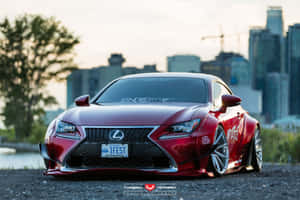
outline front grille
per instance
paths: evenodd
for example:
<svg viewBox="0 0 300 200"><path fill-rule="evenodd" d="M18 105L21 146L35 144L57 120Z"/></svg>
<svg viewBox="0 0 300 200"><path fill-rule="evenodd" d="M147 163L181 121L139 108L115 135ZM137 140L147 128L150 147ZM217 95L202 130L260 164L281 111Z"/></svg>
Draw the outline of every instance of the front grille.
<svg viewBox="0 0 300 200"><path fill-rule="evenodd" d="M123 131L125 135L124 140L123 138L122 143L146 143L150 141L147 137L149 133L154 129L150 128L85 128L86 136L86 140L87 142L91 142L108 143L109 141L109 134L112 130L117 129Z"/></svg>
<svg viewBox="0 0 300 200"><path fill-rule="evenodd" d="M69 167L84 168L146 168L144 169L151 168L169 168L171 164L170 160L162 150L148 138L149 133L154 129L152 128L102 128L85 128L86 137L84 141L71 152L66 161ZM125 136L121 143L128 144L128 158L101 158L101 145L109 143L117 143L109 140L109 132L115 129L123 131Z"/></svg>

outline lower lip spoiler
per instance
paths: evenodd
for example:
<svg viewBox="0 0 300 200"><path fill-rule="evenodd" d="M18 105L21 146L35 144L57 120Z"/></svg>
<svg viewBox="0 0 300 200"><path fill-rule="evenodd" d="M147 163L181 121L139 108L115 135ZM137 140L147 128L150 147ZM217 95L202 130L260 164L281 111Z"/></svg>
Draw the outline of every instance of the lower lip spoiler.
<svg viewBox="0 0 300 200"><path fill-rule="evenodd" d="M153 172L168 173L172 173L177 172L177 168L158 169L146 169L140 168L142 169L138 168L133 168L132 170L135 170L147 172ZM81 171L87 171L91 169L76 169L63 167L59 170L62 172L66 172ZM111 171L116 170L131 170L130 168L93 168L92 171L93 169L98 170L113 170Z"/></svg>
<svg viewBox="0 0 300 200"><path fill-rule="evenodd" d="M171 175L173 174L174 175L178 173L178 172L177 168L159 169L149 169L121 168L99 168L83 169L79 169L62 167L59 169L47 169L44 173L44 175L70 175L74 174L87 173L87 174L92 172L105 173L103 174L112 173L116 174L120 173L120 174L124 173L143 174L150 174Z"/></svg>
<svg viewBox="0 0 300 200"><path fill-rule="evenodd" d="M48 170L44 172L44 175L65 176L80 175L91 175L92 173L93 177L96 173L96 177L98 175L124 175L124 174L128 175L132 174L133 175L146 175L173 176L179 176L192 177L196 177L200 175L208 175L208 172L204 169L191 171L191 170L178 171L174 172L161 172L156 170L152 171L142 171L141 169L121 168L95 168L91 169L72 169L75 171L69 171L69 168L67 171L63 171L60 169L54 169Z"/></svg>

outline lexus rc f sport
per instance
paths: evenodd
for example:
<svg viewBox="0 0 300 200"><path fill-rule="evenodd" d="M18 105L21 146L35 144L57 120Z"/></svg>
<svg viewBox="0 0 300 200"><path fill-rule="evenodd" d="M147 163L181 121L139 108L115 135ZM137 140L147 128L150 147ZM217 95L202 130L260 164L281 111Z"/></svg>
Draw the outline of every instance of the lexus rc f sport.
<svg viewBox="0 0 300 200"><path fill-rule="evenodd" d="M76 106L64 112L51 122L45 136L45 143L40 145L40 150L45 162L46 168L45 174L55 176L85 173L139 173L163 175L188 176L208 175L217 176L241 170L249 170L260 171L262 167L262 151L260 125L258 121L249 115L240 105L241 99L233 94L229 87L218 77L199 73L148 73L121 77L110 83L90 100L88 95L78 97L75 101Z"/></svg>

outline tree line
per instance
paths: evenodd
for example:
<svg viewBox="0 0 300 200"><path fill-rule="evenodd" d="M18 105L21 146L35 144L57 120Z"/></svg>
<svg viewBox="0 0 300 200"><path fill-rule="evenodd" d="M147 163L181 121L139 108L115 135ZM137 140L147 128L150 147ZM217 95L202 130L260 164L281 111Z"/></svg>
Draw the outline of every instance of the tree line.
<svg viewBox="0 0 300 200"><path fill-rule="evenodd" d="M13 128L17 139L21 140L30 135L34 123L40 121L45 112L45 107L57 104L55 97L50 95L45 92L45 88L51 80L61 81L65 80L68 73L77 68L73 59L75 55L74 48L79 42L79 38L70 31L57 20L53 17L46 17L39 15L30 15L26 14L11 20L6 17L0 23L0 99L3 101L4 107L1 114L3 116L5 126L9 128Z"/></svg>

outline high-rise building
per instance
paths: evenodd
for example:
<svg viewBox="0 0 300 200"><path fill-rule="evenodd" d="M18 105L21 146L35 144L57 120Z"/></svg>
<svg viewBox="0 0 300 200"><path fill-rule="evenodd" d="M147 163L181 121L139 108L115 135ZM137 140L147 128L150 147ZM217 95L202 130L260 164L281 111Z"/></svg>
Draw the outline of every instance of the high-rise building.
<svg viewBox="0 0 300 200"><path fill-rule="evenodd" d="M241 103L242 107L246 110L251 114L260 115L262 111L262 91L252 89L250 85L239 84L237 85L231 85L230 87L233 93L238 96L242 99Z"/></svg>
<svg viewBox="0 0 300 200"><path fill-rule="evenodd" d="M86 94L88 94L92 97L96 95L98 91L99 91L106 85L113 80L123 75L140 73L157 72L156 65L145 65L143 69L141 69L134 67L124 67L122 66L125 60L121 54L112 54L108 60L109 66L102 66L89 69L82 69L74 71L67 77L67 107L70 107L73 103L74 99L79 96Z"/></svg>
<svg viewBox="0 0 300 200"><path fill-rule="evenodd" d="M201 62L200 61L200 57L193 55L173 55L175 56L171 56L167 57L168 68L168 72L200 72L200 66Z"/></svg>
<svg viewBox="0 0 300 200"><path fill-rule="evenodd" d="M283 20L282 11L282 7L276 6L272 6L268 8L267 13L267 21L266 28L271 32L269 33L275 34L281 36L283 36Z"/></svg>
<svg viewBox="0 0 300 200"><path fill-rule="evenodd" d="M227 61L231 67L231 79L230 84L233 85L250 85L251 78L250 74L249 63L247 59L240 55L234 55L234 56L227 60Z"/></svg>
<svg viewBox="0 0 300 200"><path fill-rule="evenodd" d="M75 98L80 96L84 94L88 94L89 92L89 70L85 69L80 69L82 70L77 70L72 72L67 78L67 106L73 105L72 104Z"/></svg>
<svg viewBox="0 0 300 200"><path fill-rule="evenodd" d="M289 94L290 96L289 90L290 86L289 85L289 75L285 73L281 73L280 76L280 103L281 101L280 110L280 118L281 118L285 117L289 115Z"/></svg>
<svg viewBox="0 0 300 200"><path fill-rule="evenodd" d="M289 106L290 114L296 115L300 115L300 86L299 82L300 78L300 24L294 24L296 25L289 26L287 37L287 63L288 67L287 69L290 76L290 95Z"/></svg>
<svg viewBox="0 0 300 200"><path fill-rule="evenodd" d="M266 122L270 123L277 119L287 116L289 112L288 106L289 96L289 79L286 68L285 43L283 31L283 21L282 8L273 6L268 8L267 13L267 18L266 27L258 27L250 29L249 46L249 55L250 71L252 78L252 85L253 89L260 90L263 92L262 98L263 100L263 104L262 112L266 119Z"/></svg>
<svg viewBox="0 0 300 200"><path fill-rule="evenodd" d="M251 51L250 57L250 61L252 73L252 87L255 89L264 89L264 78L268 72L281 72L281 40L280 36L272 34L269 30L259 30L261 31L252 32L250 40L251 44L251 48L249 54Z"/></svg>
<svg viewBox="0 0 300 200"><path fill-rule="evenodd" d="M255 39L256 41L257 34L263 31L264 31L264 27L261 27L257 26L255 27L251 27L250 31L249 32L249 44L248 49L249 63L250 69L249 67L251 80L252 81L254 65L254 55L253 57L254 53L254 47L253 49L254 44Z"/></svg>
<svg viewBox="0 0 300 200"><path fill-rule="evenodd" d="M222 80L228 84L230 83L231 77L231 68L229 64L227 63L223 63L219 61L214 60L212 61L202 62L201 67L201 69L202 73L211 74L216 76L222 79Z"/></svg>
<svg viewBox="0 0 300 200"><path fill-rule="evenodd" d="M280 37L281 47L281 70L282 72L286 72L285 69L286 69L285 62L285 47L284 42L285 44L284 31L284 24L282 7L278 6L272 6L268 8L267 13L267 20L266 27L270 32L271 33L279 36Z"/></svg>
<svg viewBox="0 0 300 200"><path fill-rule="evenodd" d="M265 82L265 86L263 92L263 113L265 117L267 123L271 123L277 119L279 119L288 116L288 102L289 94L288 90L289 86L289 82L288 75L283 73L272 72L274 73L269 73L266 75Z"/></svg>
<svg viewBox="0 0 300 200"><path fill-rule="evenodd" d="M212 74L219 77L223 80L228 84L246 84L248 83L250 78L248 61L241 55L233 52L221 52L216 56L215 60L208 61L202 62L201 67L201 72L203 73Z"/></svg>

